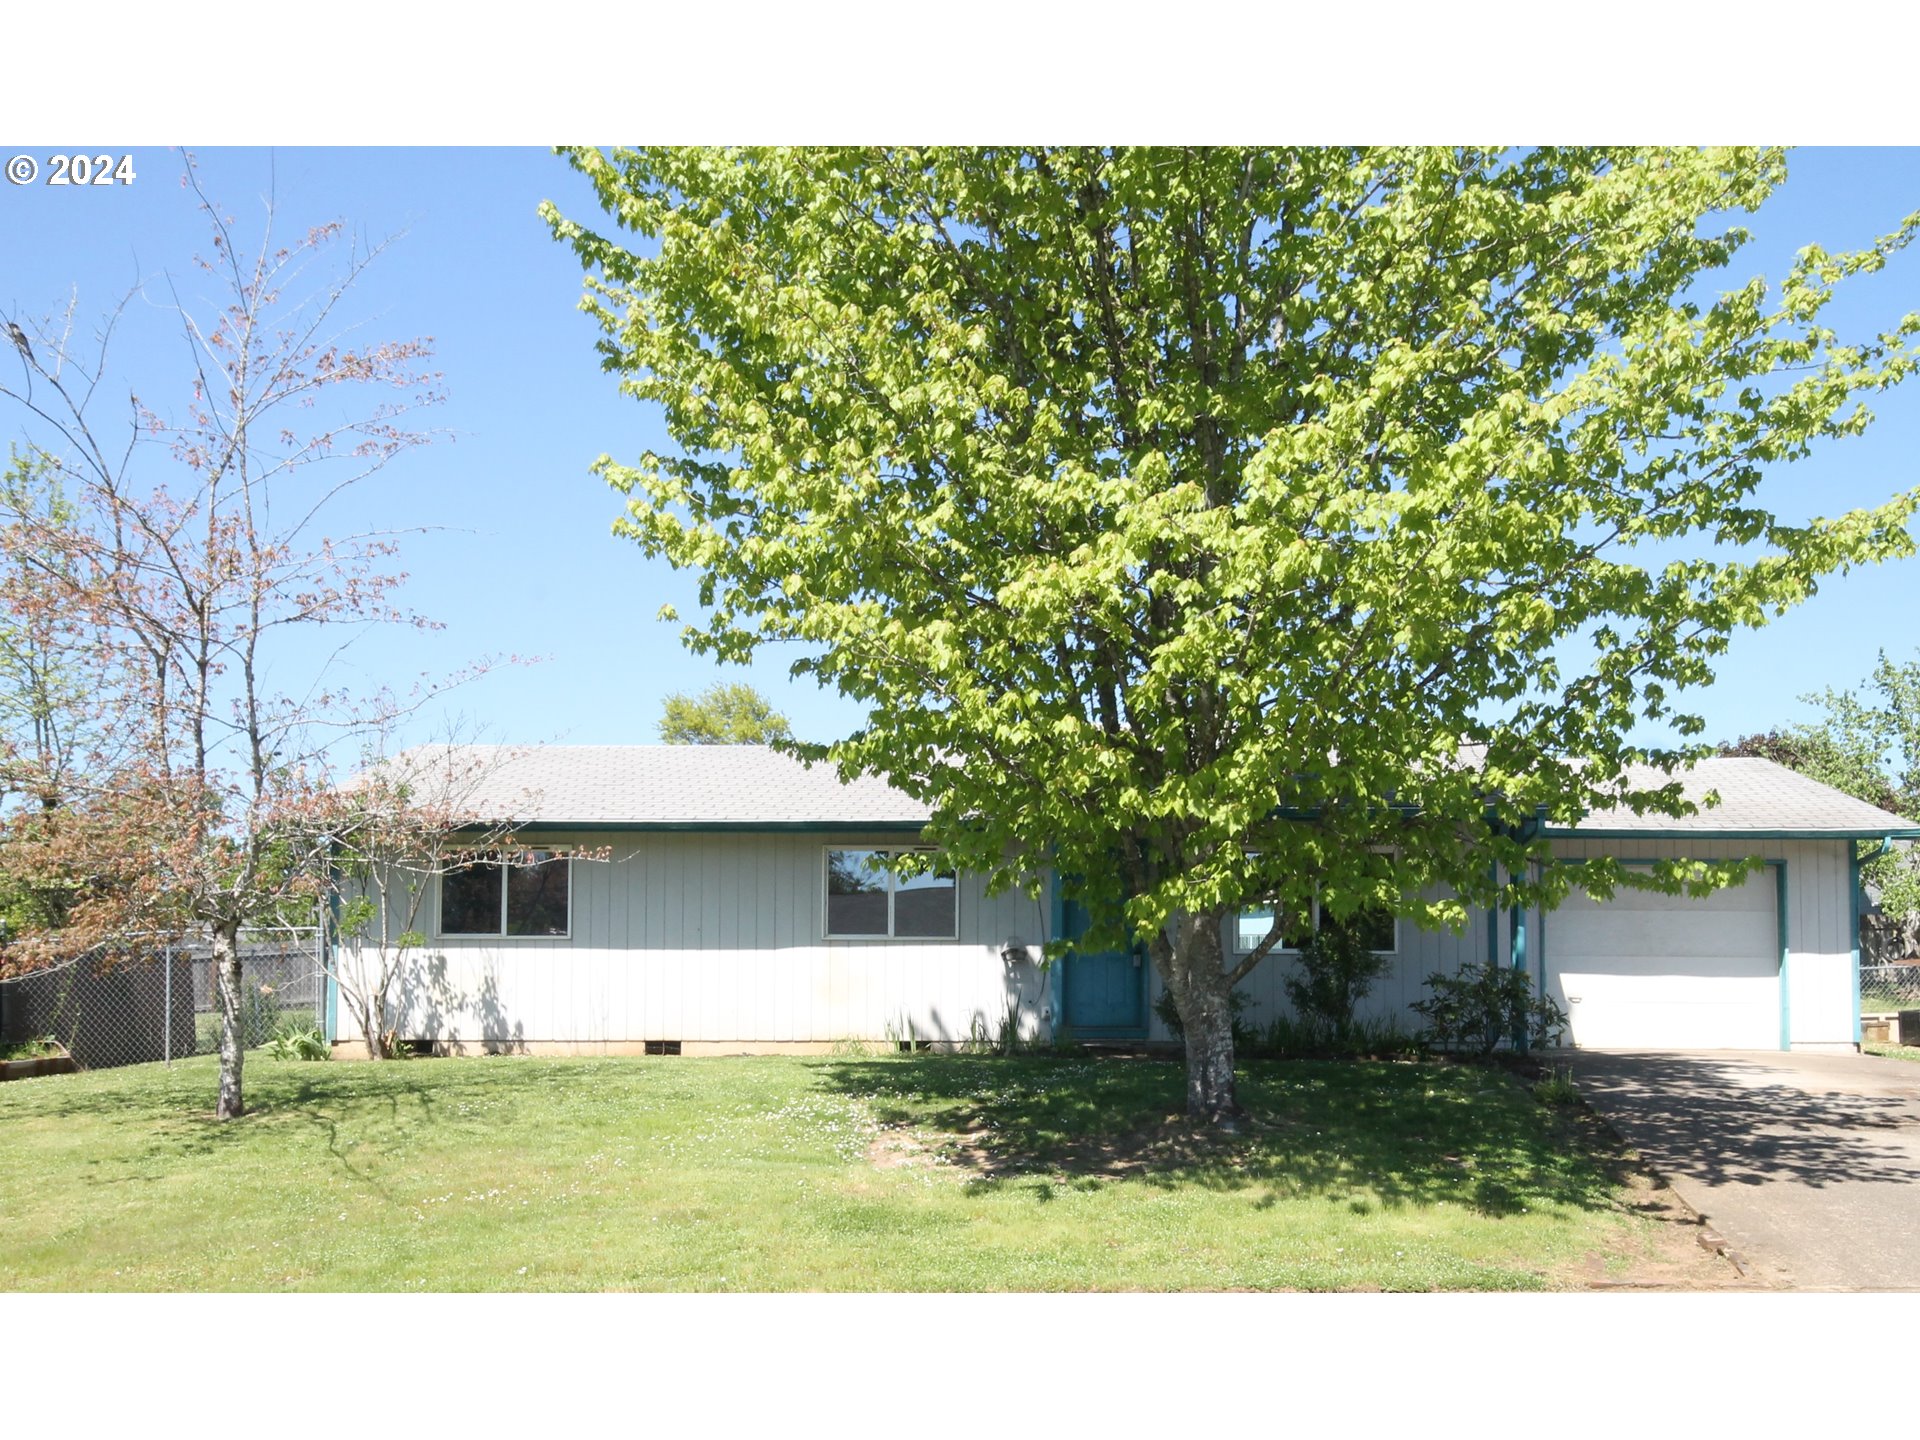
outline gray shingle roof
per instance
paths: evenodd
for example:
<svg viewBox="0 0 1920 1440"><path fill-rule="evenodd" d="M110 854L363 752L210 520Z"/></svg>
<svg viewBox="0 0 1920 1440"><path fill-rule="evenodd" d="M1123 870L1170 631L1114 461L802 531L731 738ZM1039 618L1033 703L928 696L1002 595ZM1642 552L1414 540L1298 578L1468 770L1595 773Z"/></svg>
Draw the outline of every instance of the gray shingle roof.
<svg viewBox="0 0 1920 1440"><path fill-rule="evenodd" d="M529 824L622 824L753 825L925 823L928 810L879 779L866 777L844 784L830 765L809 765L760 745L576 745L572 746L456 746L460 773L476 777L463 785L463 807L493 819ZM445 769L448 746L426 746L402 752L387 763L405 769Z"/></svg>
<svg viewBox="0 0 1920 1440"><path fill-rule="evenodd" d="M1574 834L1620 830L1734 834L1769 832L1866 836L1920 830L1913 821L1892 814L1766 759L1753 757L1712 757L1674 775L1686 797L1702 807L1692 817L1638 816L1625 809L1592 812L1574 828ZM1666 783L1668 776L1647 766L1630 769L1629 780L1637 788L1652 788ZM1710 808L1704 804L1709 792L1717 792L1721 803Z"/></svg>
<svg viewBox="0 0 1920 1440"><path fill-rule="evenodd" d="M929 810L879 779L867 776L845 784L827 764L810 766L762 746L601 745L597 746L461 746L458 765L466 807L489 818L526 824L786 826L925 823ZM1919 826L1762 758L1716 756L1678 774L1684 795L1703 807L1694 817L1638 816L1627 810L1596 811L1573 828L1573 834L1616 831L1737 834L1785 832L1841 836L1920 832ZM432 745L402 752L387 763L411 770L446 769L448 747ZM1636 789L1664 784L1662 773L1645 767L1629 772ZM1715 790L1722 803L1707 809L1704 799Z"/></svg>

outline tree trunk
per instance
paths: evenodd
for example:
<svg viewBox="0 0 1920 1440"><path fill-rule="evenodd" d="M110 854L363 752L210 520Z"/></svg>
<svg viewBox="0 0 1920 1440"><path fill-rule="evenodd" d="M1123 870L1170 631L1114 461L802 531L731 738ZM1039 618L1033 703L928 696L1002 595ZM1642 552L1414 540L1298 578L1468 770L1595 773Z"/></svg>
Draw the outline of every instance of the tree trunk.
<svg viewBox="0 0 1920 1440"><path fill-rule="evenodd" d="M1223 968L1220 923L1216 916L1188 916L1179 923L1177 942L1169 945L1163 937L1154 947L1157 960L1182 1022L1187 1068L1187 1116L1208 1124L1232 1124L1245 1114L1237 1099L1234 1071L1234 1045L1227 979Z"/></svg>
<svg viewBox="0 0 1920 1440"><path fill-rule="evenodd" d="M222 1020L217 1118L225 1121L244 1114L242 1083L244 1037L242 1031L242 977L238 941L238 925L223 922L214 929L212 940L215 973Z"/></svg>
<svg viewBox="0 0 1920 1440"><path fill-rule="evenodd" d="M368 1000L362 1015L362 1032L366 1041L369 1059L379 1061L393 1058L390 1035L384 1022L386 1006L376 997Z"/></svg>
<svg viewBox="0 0 1920 1440"><path fill-rule="evenodd" d="M353 1001L369 1059L378 1061L396 1058L393 1037L386 1023L393 968L384 951L379 958L379 973L372 983L367 980L365 950L357 950L355 957L356 971Z"/></svg>
<svg viewBox="0 0 1920 1440"><path fill-rule="evenodd" d="M1189 1118L1216 1125L1236 1120L1244 1114L1237 1100L1234 1067L1234 1045L1230 1016L1223 1001L1218 1007L1208 1006L1186 1022L1187 1110Z"/></svg>

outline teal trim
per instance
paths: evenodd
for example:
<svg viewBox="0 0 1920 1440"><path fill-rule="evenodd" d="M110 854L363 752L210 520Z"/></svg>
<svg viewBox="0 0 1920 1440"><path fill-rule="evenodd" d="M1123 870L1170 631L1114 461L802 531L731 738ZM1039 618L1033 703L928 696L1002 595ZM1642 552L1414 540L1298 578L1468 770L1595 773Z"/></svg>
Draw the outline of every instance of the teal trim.
<svg viewBox="0 0 1920 1440"><path fill-rule="evenodd" d="M1849 830L1689 829L1603 829L1548 827L1540 833L1550 838L1573 839L1647 839L1680 842L1703 839L1777 839L1838 841L1853 839L1920 839L1920 829L1904 829L1864 831Z"/></svg>
<svg viewBox="0 0 1920 1440"><path fill-rule="evenodd" d="M1779 972L1780 1050L1786 1051L1791 1049L1789 893L1789 863L1786 859L1763 858L1765 865L1774 870L1776 880L1777 926L1780 948ZM1606 857L1621 865L1652 867L1665 859L1688 858L1681 857L1637 858ZM1547 863L1576 866L1588 863L1585 857L1554 857ZM1544 987L1545 965L1544 933L1539 948L1540 981ZM1541 918L1544 932L1544 911Z"/></svg>
<svg viewBox="0 0 1920 1440"><path fill-rule="evenodd" d="M1511 968L1523 973L1527 970L1528 938L1527 914L1525 905L1514 905L1509 912ZM1513 1040L1516 1048L1524 1053L1528 1048L1528 1036L1524 1023L1516 1028Z"/></svg>

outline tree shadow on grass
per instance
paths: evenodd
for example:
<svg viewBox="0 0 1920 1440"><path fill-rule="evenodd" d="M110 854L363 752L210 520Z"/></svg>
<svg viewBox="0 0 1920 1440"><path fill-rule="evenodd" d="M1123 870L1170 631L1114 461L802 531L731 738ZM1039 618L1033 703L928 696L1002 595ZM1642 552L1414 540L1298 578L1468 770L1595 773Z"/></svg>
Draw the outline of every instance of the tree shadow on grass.
<svg viewBox="0 0 1920 1440"><path fill-rule="evenodd" d="M154 1158L202 1160L242 1152L259 1145L269 1132L303 1130L322 1139L330 1162L351 1178L392 1202L395 1198L377 1173L354 1160L341 1134L346 1124L365 1134L371 1109L390 1134L435 1123L437 1102L436 1089L398 1073L404 1068L395 1064L369 1076L362 1072L345 1084L336 1076L295 1079L290 1085L256 1086L248 1112L233 1120L219 1121L208 1111L159 1117L145 1152Z"/></svg>
<svg viewBox="0 0 1920 1440"><path fill-rule="evenodd" d="M4 1144L6 1121L85 1127L99 1139L82 1158L89 1184L140 1184L214 1162L284 1154L291 1164L300 1144L286 1150L283 1138L318 1132L333 1163L359 1182L386 1194L378 1178L354 1162L340 1136L350 1117L364 1130L370 1108L390 1133L435 1121L435 1088L403 1073L404 1066L383 1073L364 1067L256 1065L248 1058L248 1110L236 1119L219 1121L212 1108L218 1071L210 1061L186 1061L169 1070L157 1065L62 1077L76 1083L8 1097L17 1103L0 1106L0 1145Z"/></svg>
<svg viewBox="0 0 1920 1440"><path fill-rule="evenodd" d="M1354 1212L1453 1203L1496 1217L1554 1206L1591 1210L1615 1209L1630 1163L1609 1132L1586 1116L1543 1107L1519 1081L1500 1071L1440 1063L1261 1062L1242 1067L1239 1092L1253 1119L1237 1134L1193 1125L1184 1118L1184 1070L1177 1064L1101 1059L985 1059L925 1056L903 1061L838 1061L820 1068L825 1083L866 1103L883 1126L918 1131L985 1190L1015 1180L1042 1204L1060 1187L1091 1188L1118 1181L1249 1194L1257 1209L1298 1197L1344 1202Z"/></svg>

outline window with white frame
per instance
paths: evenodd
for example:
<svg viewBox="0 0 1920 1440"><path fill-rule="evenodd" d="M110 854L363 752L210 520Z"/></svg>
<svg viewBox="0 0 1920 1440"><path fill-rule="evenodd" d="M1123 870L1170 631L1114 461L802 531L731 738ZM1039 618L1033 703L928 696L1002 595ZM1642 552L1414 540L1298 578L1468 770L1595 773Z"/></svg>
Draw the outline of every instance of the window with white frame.
<svg viewBox="0 0 1920 1440"><path fill-rule="evenodd" d="M472 936L505 938L566 937L570 930L570 860L546 850L533 850L495 860L479 861L442 874L440 881L439 933L443 936Z"/></svg>
<svg viewBox="0 0 1920 1440"><path fill-rule="evenodd" d="M907 849L829 848L825 853L825 934L830 938L903 938L952 939L957 937L957 878L952 870L930 870L910 875L894 873L890 866L892 858L917 852Z"/></svg>

